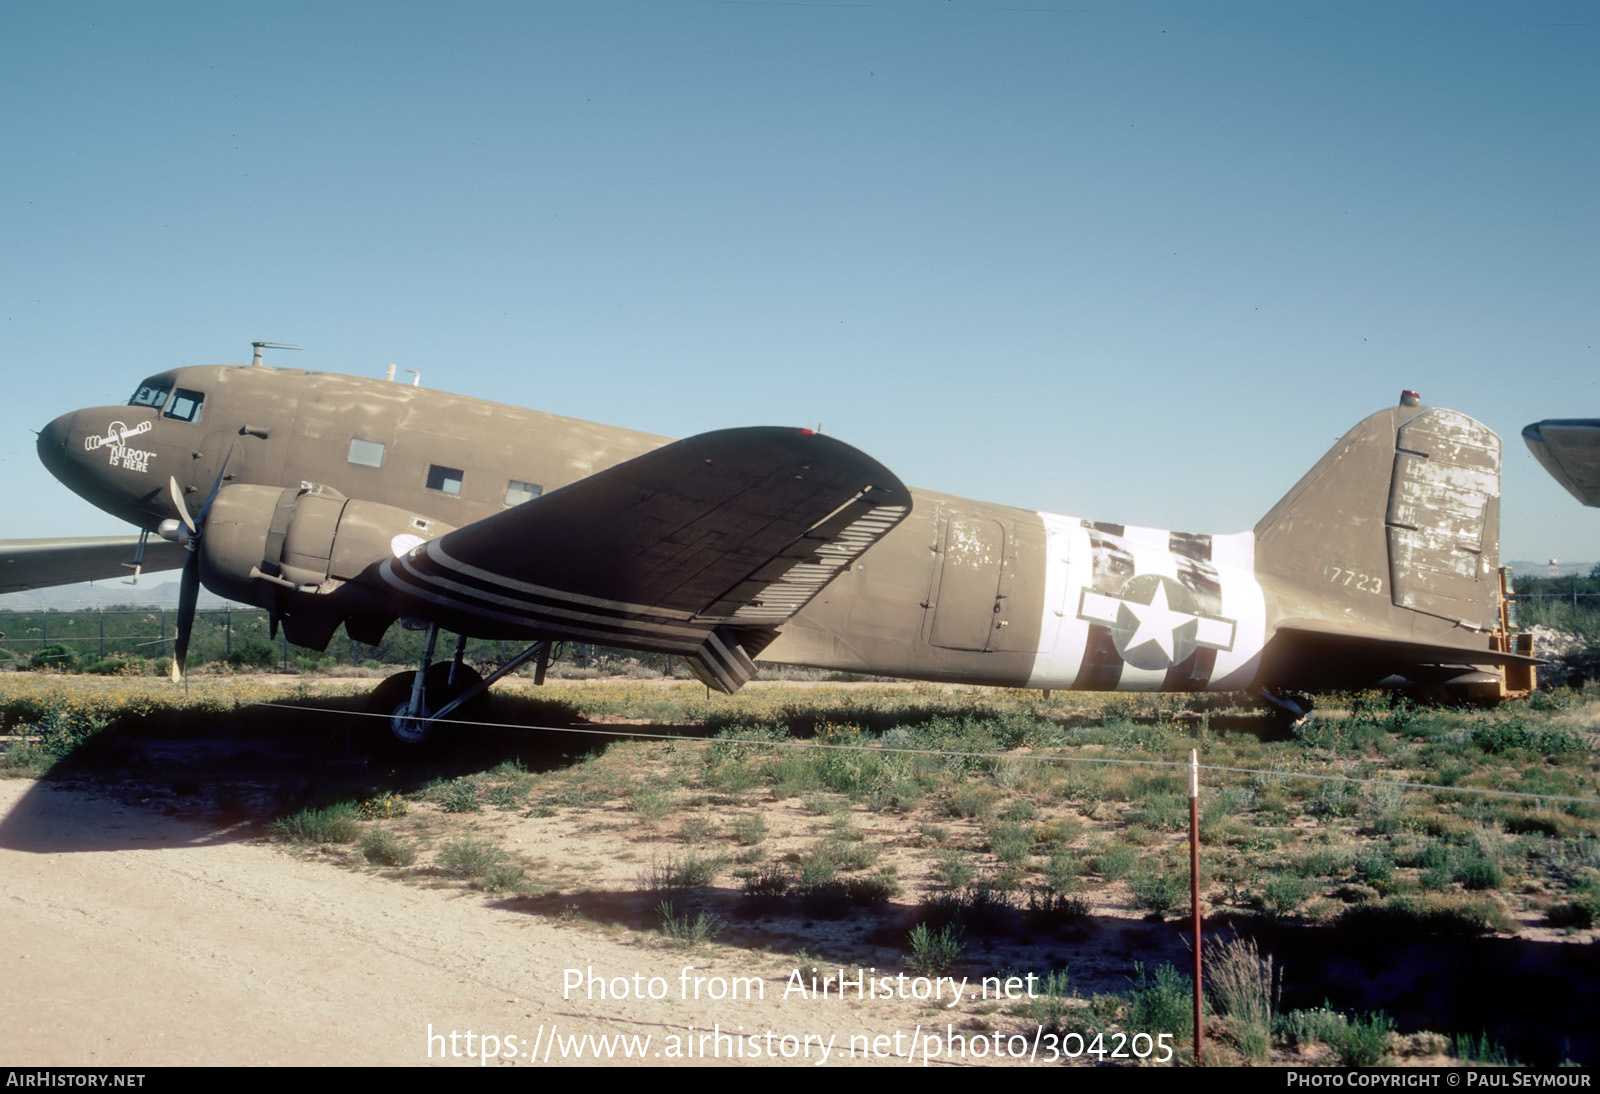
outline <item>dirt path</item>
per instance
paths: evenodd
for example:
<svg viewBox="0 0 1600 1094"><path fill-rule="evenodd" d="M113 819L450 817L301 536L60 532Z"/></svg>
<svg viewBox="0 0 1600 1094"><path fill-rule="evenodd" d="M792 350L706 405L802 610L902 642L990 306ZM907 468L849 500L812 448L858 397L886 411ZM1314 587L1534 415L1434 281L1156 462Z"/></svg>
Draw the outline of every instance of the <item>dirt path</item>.
<svg viewBox="0 0 1600 1094"><path fill-rule="evenodd" d="M909 1054L916 1029L941 1032L972 1005L949 1011L911 1000L783 998L792 966L762 955L677 949L497 908L481 894L418 888L307 861L260 843L231 841L206 828L69 790L14 779L0 784L0 901L5 927L0 949L0 1062L11 1065L366 1064L476 1063L487 1047L498 1063L541 1061L554 1036L650 1037L644 1063L671 1064L674 1047L698 1063L713 1050L706 1031L738 1035L715 1043L721 1054L816 1063L831 1038L831 1063L843 1062L852 1035L872 1035L888 1059ZM635 973L665 999L590 999L581 989L562 999L568 969L626 978L631 996ZM763 1000L683 1000L684 968L710 991L729 988L735 976L760 977ZM591 1041L566 1062L622 1063L622 1052L597 1051Z"/></svg>

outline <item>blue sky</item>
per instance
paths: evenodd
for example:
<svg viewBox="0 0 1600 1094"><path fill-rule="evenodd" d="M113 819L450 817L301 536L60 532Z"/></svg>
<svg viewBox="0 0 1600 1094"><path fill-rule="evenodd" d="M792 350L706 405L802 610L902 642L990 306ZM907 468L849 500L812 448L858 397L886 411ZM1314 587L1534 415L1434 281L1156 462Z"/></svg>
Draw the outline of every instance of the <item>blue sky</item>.
<svg viewBox="0 0 1600 1094"><path fill-rule="evenodd" d="M995 3L972 0L863 2L172 3L12 0L0 10L3 368L0 443L13 536L116 533L118 526L59 487L35 461L31 430L72 407L124 402L141 376L172 365L246 361L253 338L304 345L278 363L378 376L391 360L437 387L675 436L744 423L816 424L881 459L913 485L1064 514L1197 531L1245 530L1352 424L1408 388L1487 423L1505 438L1503 556L1600 560L1600 512L1583 509L1542 473L1520 440L1521 426L1544 417L1600 416L1600 19L1591 3Z"/></svg>

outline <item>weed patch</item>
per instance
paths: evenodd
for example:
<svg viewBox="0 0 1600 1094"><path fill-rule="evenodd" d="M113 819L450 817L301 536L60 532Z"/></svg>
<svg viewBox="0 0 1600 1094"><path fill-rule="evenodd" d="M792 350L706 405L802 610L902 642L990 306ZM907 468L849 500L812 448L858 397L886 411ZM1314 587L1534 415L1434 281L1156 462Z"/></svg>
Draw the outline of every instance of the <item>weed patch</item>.
<svg viewBox="0 0 1600 1094"><path fill-rule="evenodd" d="M674 907L670 901L662 901L656 908L662 920L660 929L663 937L684 946L698 946L712 941L726 929L726 923L719 918L702 911L692 916L687 913L675 914Z"/></svg>
<svg viewBox="0 0 1600 1094"><path fill-rule="evenodd" d="M307 808L273 821L268 830L274 838L295 843L343 844L355 842L361 833L357 807L350 803L340 803L322 808Z"/></svg>
<svg viewBox="0 0 1600 1094"><path fill-rule="evenodd" d="M934 929L924 923L918 923L908 936L911 951L906 960L906 970L917 975L932 977L946 975L955 971L965 954L964 930L959 924L949 923Z"/></svg>

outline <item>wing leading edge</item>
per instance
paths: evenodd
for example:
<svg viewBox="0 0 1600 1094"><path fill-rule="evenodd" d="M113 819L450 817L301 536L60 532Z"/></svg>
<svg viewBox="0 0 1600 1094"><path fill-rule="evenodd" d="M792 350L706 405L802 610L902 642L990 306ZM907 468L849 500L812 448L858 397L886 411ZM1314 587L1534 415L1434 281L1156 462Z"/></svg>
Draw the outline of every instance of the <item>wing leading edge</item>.
<svg viewBox="0 0 1600 1094"><path fill-rule="evenodd" d="M387 586L451 629L487 637L529 637L585 641L682 655L706 684L731 693L754 674L752 659L815 594L910 512L911 493L886 467L837 439L787 427L756 427L713 432L676 442L421 545L381 566Z"/></svg>
<svg viewBox="0 0 1600 1094"><path fill-rule="evenodd" d="M131 564L139 541L138 537L119 536L61 539L36 539L0 541L0 594L114 577L126 577L132 573ZM152 538L147 544L142 563L144 573L182 567L186 552L181 546Z"/></svg>

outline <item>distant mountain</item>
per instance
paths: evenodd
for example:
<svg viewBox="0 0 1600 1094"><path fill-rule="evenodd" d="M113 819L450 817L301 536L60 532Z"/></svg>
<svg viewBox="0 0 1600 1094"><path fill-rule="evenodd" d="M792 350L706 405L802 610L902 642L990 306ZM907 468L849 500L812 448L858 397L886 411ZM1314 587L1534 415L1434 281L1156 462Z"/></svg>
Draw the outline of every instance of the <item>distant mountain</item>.
<svg viewBox="0 0 1600 1094"><path fill-rule="evenodd" d="M0 595L0 611L38 611L43 610L76 611L125 606L176 609L180 595L180 583L175 572L168 571L142 577L138 585L129 585L114 579L26 591ZM202 589L197 606L203 609L229 606L231 602Z"/></svg>
<svg viewBox="0 0 1600 1094"><path fill-rule="evenodd" d="M1502 564L1512 567L1514 574L1542 578L1551 576L1587 576L1596 564L1589 562L1558 562L1555 569L1556 573L1552 575L1549 559L1541 562L1523 561L1506 561Z"/></svg>

